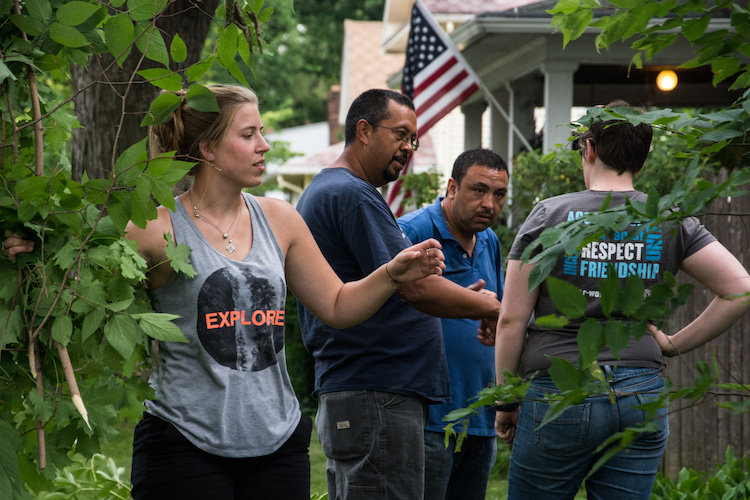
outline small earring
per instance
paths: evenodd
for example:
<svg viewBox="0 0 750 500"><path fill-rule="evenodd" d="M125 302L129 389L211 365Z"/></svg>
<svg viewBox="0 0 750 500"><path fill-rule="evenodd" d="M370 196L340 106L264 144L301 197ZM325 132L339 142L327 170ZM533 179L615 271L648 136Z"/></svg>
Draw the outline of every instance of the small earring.
<svg viewBox="0 0 750 500"><path fill-rule="evenodd" d="M209 158L210 161L213 161L214 160L214 156L212 154Z"/></svg>

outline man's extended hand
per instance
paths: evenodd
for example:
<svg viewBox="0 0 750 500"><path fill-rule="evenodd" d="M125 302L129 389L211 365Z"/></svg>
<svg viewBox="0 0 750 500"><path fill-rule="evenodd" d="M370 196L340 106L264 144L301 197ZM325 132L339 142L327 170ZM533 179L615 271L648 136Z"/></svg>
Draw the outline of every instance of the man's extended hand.
<svg viewBox="0 0 750 500"><path fill-rule="evenodd" d="M480 343L487 346L493 346L495 343L496 321L485 319L481 319L477 337ZM473 284L468 286L467 288L492 297L493 298L497 299L497 294L484 288L486 282L482 279L480 279Z"/></svg>

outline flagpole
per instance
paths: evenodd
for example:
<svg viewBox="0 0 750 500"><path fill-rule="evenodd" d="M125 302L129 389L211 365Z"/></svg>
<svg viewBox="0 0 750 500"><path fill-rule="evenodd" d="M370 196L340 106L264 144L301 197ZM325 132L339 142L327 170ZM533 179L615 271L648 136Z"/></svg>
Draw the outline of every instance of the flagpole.
<svg viewBox="0 0 750 500"><path fill-rule="evenodd" d="M528 151L533 151L533 149L529 143L507 113L481 79L477 75L477 81L479 86L485 97L497 110L508 123L514 132L516 134Z"/></svg>
<svg viewBox="0 0 750 500"><path fill-rule="evenodd" d="M460 51L452 41L449 34L445 32L428 9L424 6L420 0L415 0L414 4L418 4L425 13L425 17L427 17L442 31L449 50L460 60L473 77L485 97L498 111L507 122L514 132L519 138L523 144L529 151L534 151L529 143L504 109L476 73Z"/></svg>

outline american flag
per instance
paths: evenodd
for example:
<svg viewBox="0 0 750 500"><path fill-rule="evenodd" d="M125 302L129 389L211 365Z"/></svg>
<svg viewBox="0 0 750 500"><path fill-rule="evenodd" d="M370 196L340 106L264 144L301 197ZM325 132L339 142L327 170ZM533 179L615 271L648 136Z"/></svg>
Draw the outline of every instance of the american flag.
<svg viewBox="0 0 750 500"><path fill-rule="evenodd" d="M414 101L418 125L418 135L423 135L436 123L457 106L461 104L479 89L479 80L466 62L461 54L429 12L419 1L415 0L413 7L405 63L402 80L402 93L408 96ZM399 179L388 185L387 202L397 217L403 214L402 200L411 196L401 190L403 181ZM401 175L407 174L412 170L413 154Z"/></svg>

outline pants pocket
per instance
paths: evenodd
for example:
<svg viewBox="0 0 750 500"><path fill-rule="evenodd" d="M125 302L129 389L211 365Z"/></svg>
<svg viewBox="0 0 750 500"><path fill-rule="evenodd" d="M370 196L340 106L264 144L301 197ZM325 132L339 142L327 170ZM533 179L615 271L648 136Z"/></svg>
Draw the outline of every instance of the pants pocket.
<svg viewBox="0 0 750 500"><path fill-rule="evenodd" d="M371 446L372 439L368 408L367 391L346 391L335 393L328 393L321 395L318 414L316 419L320 440L324 454L329 458L335 460L350 460L366 455Z"/></svg>
<svg viewBox="0 0 750 500"><path fill-rule="evenodd" d="M646 434L658 439L667 437L669 433L668 416L668 406L665 405L657 410L655 419L656 427L656 431ZM643 404L650 403L658 399L659 394L653 393L643 393L641 394L637 394L637 399L639 404ZM642 421L646 421L648 417L646 411L640 409L640 413L642 416Z"/></svg>
<svg viewBox="0 0 750 500"><path fill-rule="evenodd" d="M541 402L533 401L532 406L534 425L534 443L537 448L549 454L557 456L563 456L580 449L584 445L587 435L591 408L589 402L572 406L566 409L556 418L542 427L540 426L550 405Z"/></svg>

